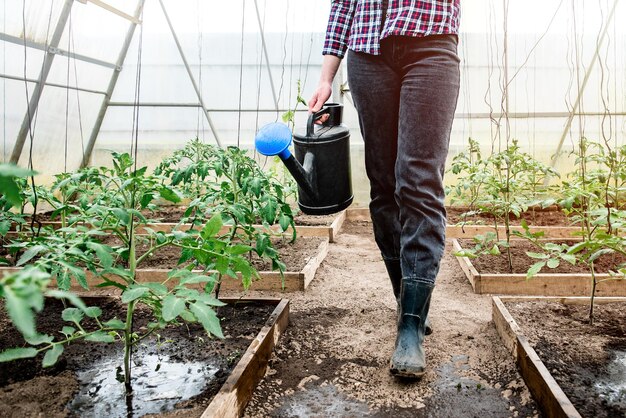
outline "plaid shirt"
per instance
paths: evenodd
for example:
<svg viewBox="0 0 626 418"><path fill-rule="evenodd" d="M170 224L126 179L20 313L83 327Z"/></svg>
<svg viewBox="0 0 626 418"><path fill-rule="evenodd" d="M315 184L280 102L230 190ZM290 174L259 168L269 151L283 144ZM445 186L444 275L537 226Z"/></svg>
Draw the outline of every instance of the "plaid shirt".
<svg viewBox="0 0 626 418"><path fill-rule="evenodd" d="M458 34L460 0L389 0L384 27L381 31L382 9L382 0L332 0L332 4L323 51L324 55L329 54L343 58L347 48L356 51L376 55L380 55L380 40L393 35L419 37L438 34Z"/></svg>

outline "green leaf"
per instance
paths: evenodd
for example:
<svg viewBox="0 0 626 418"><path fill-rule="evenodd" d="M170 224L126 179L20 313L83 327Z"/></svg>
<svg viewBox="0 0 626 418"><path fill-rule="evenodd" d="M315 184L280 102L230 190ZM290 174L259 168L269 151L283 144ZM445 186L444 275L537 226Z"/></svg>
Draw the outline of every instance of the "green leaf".
<svg viewBox="0 0 626 418"><path fill-rule="evenodd" d="M101 244L93 242L87 242L86 245L87 247L95 252L97 256L100 260L104 268L108 268L112 267L113 263L113 258L110 251L110 248Z"/></svg>
<svg viewBox="0 0 626 418"><path fill-rule="evenodd" d="M108 328L119 330L121 330L125 329L125 323L120 320L116 318L110 320L103 323L103 327Z"/></svg>
<svg viewBox="0 0 626 418"><path fill-rule="evenodd" d="M201 232L201 236L205 239L216 236L220 230L223 225L223 222L220 214L216 214L209 220Z"/></svg>
<svg viewBox="0 0 626 418"><path fill-rule="evenodd" d="M21 266L27 263L41 252L46 249L46 247L42 245L37 245L32 247L31 247L27 250L24 253L20 258L17 263L16 266Z"/></svg>
<svg viewBox="0 0 626 418"><path fill-rule="evenodd" d="M78 323L83 319L84 315L82 311L76 308L67 308L63 310L62 314L62 318L64 321Z"/></svg>
<svg viewBox="0 0 626 418"><path fill-rule="evenodd" d="M574 265L576 264L576 258L574 255L568 254L562 254L561 257L562 259L571 264Z"/></svg>
<svg viewBox="0 0 626 418"><path fill-rule="evenodd" d="M215 282L217 279L212 275L202 275L195 274L187 276L181 279L180 280L180 285L199 284L197 283Z"/></svg>
<svg viewBox="0 0 626 418"><path fill-rule="evenodd" d="M237 255L246 254L253 250L254 248L248 245L244 245L238 244L237 245L233 245L229 247L228 252L232 255Z"/></svg>
<svg viewBox="0 0 626 418"><path fill-rule="evenodd" d="M25 336L32 336L36 334L34 315L25 296L23 297L17 295L12 289L7 287L4 290L5 305L9 316L15 327Z"/></svg>
<svg viewBox="0 0 626 418"><path fill-rule="evenodd" d="M194 302L196 303L190 304L189 308L196 318L203 326L207 333L214 335L219 338L224 338L218 318L214 311L209 307L205 304L200 302Z"/></svg>
<svg viewBox="0 0 626 418"><path fill-rule="evenodd" d="M96 318L102 315L102 309L98 307L88 307L88 308L84 310L85 315L91 318Z"/></svg>
<svg viewBox="0 0 626 418"><path fill-rule="evenodd" d="M130 221L130 214L126 210L119 208L112 208L111 210L115 217L120 220L123 225L129 225Z"/></svg>
<svg viewBox="0 0 626 418"><path fill-rule="evenodd" d="M547 262L547 267L551 268L552 269L556 268L560 265L560 261L561 260L557 259L552 258L554 259L549 259Z"/></svg>
<svg viewBox="0 0 626 418"><path fill-rule="evenodd" d="M34 345L48 344L52 342L54 338L52 336L45 334L36 334L32 336L25 337L26 342L31 345L36 346Z"/></svg>
<svg viewBox="0 0 626 418"><path fill-rule="evenodd" d="M180 313L180 317L184 319L187 322L192 323L197 322L196 318L190 311L185 309Z"/></svg>
<svg viewBox="0 0 626 418"><path fill-rule="evenodd" d="M287 230L289 227L291 222L291 218L286 215L282 214L281 214L279 218L279 224L283 232Z"/></svg>
<svg viewBox="0 0 626 418"><path fill-rule="evenodd" d="M32 358L36 356L38 352L38 350L29 346L28 348L16 348L8 349L0 353L0 362L7 362L19 359Z"/></svg>
<svg viewBox="0 0 626 418"><path fill-rule="evenodd" d="M183 310L185 310L185 300L184 300L173 295L167 295L163 300L162 313L162 317L167 323L173 320L182 313Z"/></svg>
<svg viewBox="0 0 626 418"><path fill-rule="evenodd" d="M142 297L150 291L147 287L133 287L135 288L130 288L125 291L122 295L121 299L122 303L128 303Z"/></svg>
<svg viewBox="0 0 626 418"><path fill-rule="evenodd" d="M163 296L167 294L168 292L168 288L164 285L160 283L152 282L146 282L141 284L142 287L147 287L153 293L159 296Z"/></svg>
<svg viewBox="0 0 626 418"><path fill-rule="evenodd" d="M69 336L73 335L76 331L77 330L73 327L69 326L64 326L61 331L61 333L67 336Z"/></svg>
<svg viewBox="0 0 626 418"><path fill-rule="evenodd" d="M181 201L181 197L172 189L166 187L162 187L159 191L162 198L173 203L178 203Z"/></svg>
<svg viewBox="0 0 626 418"><path fill-rule="evenodd" d="M528 269L526 278L529 279L533 277L546 265L546 261L541 261L534 264Z"/></svg>
<svg viewBox="0 0 626 418"><path fill-rule="evenodd" d="M46 292L46 296L51 297L58 299L67 299L72 305L84 311L88 308L83 301L75 294L71 292L59 290L50 290Z"/></svg>
<svg viewBox="0 0 626 418"><path fill-rule="evenodd" d="M85 337L86 342L87 341L94 342L111 343L115 341L114 337L108 333L103 331L96 331L96 332Z"/></svg>
<svg viewBox="0 0 626 418"><path fill-rule="evenodd" d="M54 365L58 360L58 359L63 352L64 348L62 344L54 344L52 348L46 351L42 364L44 368L50 367Z"/></svg>

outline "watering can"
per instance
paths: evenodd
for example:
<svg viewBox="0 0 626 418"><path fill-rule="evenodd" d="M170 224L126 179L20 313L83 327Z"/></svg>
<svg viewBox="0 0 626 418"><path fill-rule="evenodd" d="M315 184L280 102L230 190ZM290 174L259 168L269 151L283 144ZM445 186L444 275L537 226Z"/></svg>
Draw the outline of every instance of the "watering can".
<svg viewBox="0 0 626 418"><path fill-rule="evenodd" d="M289 150L292 140L291 130L283 123L271 123L261 128L255 137L255 146L260 153L267 156L278 155L298 184L298 204L303 213L310 215L326 215L336 213L348 207L353 201L351 178L349 139L349 130L342 122L343 105L328 103L319 111L309 116L305 134L293 134L293 138L295 157ZM321 125L314 123L327 113L329 118Z"/></svg>

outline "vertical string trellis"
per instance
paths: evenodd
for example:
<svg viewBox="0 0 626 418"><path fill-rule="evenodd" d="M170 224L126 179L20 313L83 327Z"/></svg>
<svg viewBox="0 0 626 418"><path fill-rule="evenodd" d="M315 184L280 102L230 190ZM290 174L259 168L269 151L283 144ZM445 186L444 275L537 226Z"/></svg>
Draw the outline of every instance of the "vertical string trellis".
<svg viewBox="0 0 626 418"><path fill-rule="evenodd" d="M138 41L137 64L135 80L135 86L133 106L131 142L131 148L130 153L134 160L134 170L137 171L138 149L139 123L141 87L142 63L143 39L143 22L138 26L140 27Z"/></svg>
<svg viewBox="0 0 626 418"><path fill-rule="evenodd" d="M203 22L202 17L203 15L200 4L200 0L196 0L196 15L197 31L198 35L197 39L198 53L198 84L200 92L203 92L203 49L204 45L203 28ZM204 110L200 108L197 111L196 136L204 142L205 136L205 123ZM200 133L202 133L201 139L200 137Z"/></svg>
<svg viewBox="0 0 626 418"><path fill-rule="evenodd" d="M22 27L24 38L23 46L24 56L23 71L26 100L26 105L28 122L29 148L29 152L28 167L34 171L33 160L34 138L34 132L36 128L37 110L33 116L30 111L30 97L27 78L27 62L28 48L26 42L27 35L26 14L26 0L22 0ZM37 216L38 196L35 182L34 175L30 175L30 182L33 195L33 199L32 203L33 207L33 214L30 226L32 233L36 232L34 226L37 221ZM46 31L45 44L46 51L48 48L49 38L53 9L53 5L51 1ZM45 62L45 59L42 63L42 69Z"/></svg>
<svg viewBox="0 0 626 418"><path fill-rule="evenodd" d="M237 138L236 142L238 147L240 146L241 130L242 108L243 82L243 62L245 30L245 20L246 0L242 0L242 9L241 32L240 61L239 84L238 112Z"/></svg>

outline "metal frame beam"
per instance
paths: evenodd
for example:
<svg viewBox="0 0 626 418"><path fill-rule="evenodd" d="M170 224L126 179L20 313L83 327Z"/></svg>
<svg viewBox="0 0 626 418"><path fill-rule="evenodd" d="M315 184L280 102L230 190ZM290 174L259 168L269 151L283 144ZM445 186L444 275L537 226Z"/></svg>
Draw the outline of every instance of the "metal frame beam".
<svg viewBox="0 0 626 418"><path fill-rule="evenodd" d="M72 86L65 85L61 84L46 82L45 84L46 86L55 87L80 91L89 93L106 95L106 92L89 89ZM25 81L33 83L38 83L38 80L28 78L13 76L5 74L0 74L0 78L19 81Z"/></svg>
<svg viewBox="0 0 626 418"><path fill-rule="evenodd" d="M102 1L98 0L77 0L84 4L91 3L106 10L123 18L135 24L141 24L141 21L137 18L127 14L116 8Z"/></svg>
<svg viewBox="0 0 626 418"><path fill-rule="evenodd" d="M115 69L117 69L117 65L91 57L67 51L52 45L53 44L47 45L35 42L30 40L17 37L4 33L0 33L0 40L23 46L25 45L31 48L41 50L51 54L69 57L75 59L105 67Z"/></svg>
<svg viewBox="0 0 626 418"><path fill-rule="evenodd" d="M90 135L80 167L83 168L87 166L91 157L95 144L95 142L99 133L116 85L129 48L137 25L138 24L132 21L125 37L124 43L118 57L116 69L114 70L108 85L106 93ZM145 0L138 0L137 6L135 12L137 22L142 13Z"/></svg>
<svg viewBox="0 0 626 418"><path fill-rule="evenodd" d="M181 45L169 17L162 0L159 0L160 5L175 42L178 50L191 82L199 100L199 104L203 110L204 113L217 144L221 149L222 145L216 129L208 112L203 100L202 94L196 82Z"/></svg>
<svg viewBox="0 0 626 418"><path fill-rule="evenodd" d="M264 53L266 64L268 74L276 111L279 112L279 105L274 82L271 70L271 66L268 53L264 32L264 28L262 23L257 0L254 0L255 7L256 13L262 44L262 48Z"/></svg>
<svg viewBox="0 0 626 418"><path fill-rule="evenodd" d="M554 168L559 157L565 140L570 130L573 120L575 116L582 116L586 114L582 113L576 113L581 103L584 92L594 66L599 56L601 47L607 34L610 23L613 19L618 0L615 0L602 33L597 43L597 47L590 63L586 71L583 81L581 85L575 102L570 113L556 150L551 159L551 167ZM550 180L547 177L546 182Z"/></svg>
<svg viewBox="0 0 626 418"><path fill-rule="evenodd" d="M32 120L37 110L40 99L56 54L52 52L49 48L46 52L38 81L34 88L28 105L28 109L21 126L10 158L11 163L17 164L20 158L28 133L31 129ZM70 15L74 0L66 0L61 12L51 39L50 48L58 48L59 43Z"/></svg>

